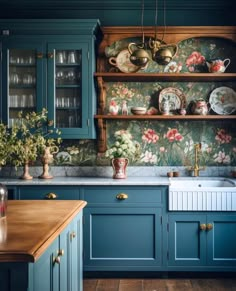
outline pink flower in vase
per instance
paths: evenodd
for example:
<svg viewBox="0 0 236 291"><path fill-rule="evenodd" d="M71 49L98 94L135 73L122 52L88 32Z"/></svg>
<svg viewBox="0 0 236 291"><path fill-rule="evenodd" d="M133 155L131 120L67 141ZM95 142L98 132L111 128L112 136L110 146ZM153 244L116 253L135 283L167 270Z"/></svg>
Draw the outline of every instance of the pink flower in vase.
<svg viewBox="0 0 236 291"><path fill-rule="evenodd" d="M109 106L109 113L112 115L117 115L119 111L119 106L115 100L111 100Z"/></svg>

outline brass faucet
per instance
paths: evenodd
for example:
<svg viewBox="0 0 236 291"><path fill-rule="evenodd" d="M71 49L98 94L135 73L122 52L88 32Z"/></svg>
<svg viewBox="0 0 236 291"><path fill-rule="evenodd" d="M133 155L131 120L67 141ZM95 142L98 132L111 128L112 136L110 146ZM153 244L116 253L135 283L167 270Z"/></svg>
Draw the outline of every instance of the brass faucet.
<svg viewBox="0 0 236 291"><path fill-rule="evenodd" d="M200 170L203 170L204 168L199 166L199 153L201 150L201 143L197 143L199 144L195 144L194 147L194 167L191 168L192 172L193 170L193 175L194 177L198 177L199 175Z"/></svg>

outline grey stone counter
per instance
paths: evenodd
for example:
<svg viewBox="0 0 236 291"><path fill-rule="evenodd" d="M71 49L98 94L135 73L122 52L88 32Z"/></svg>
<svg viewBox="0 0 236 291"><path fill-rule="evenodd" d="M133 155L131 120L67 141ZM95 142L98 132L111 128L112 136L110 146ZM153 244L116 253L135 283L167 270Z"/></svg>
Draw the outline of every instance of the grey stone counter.
<svg viewBox="0 0 236 291"><path fill-rule="evenodd" d="M157 185L170 185L169 178L165 177L129 177L126 179L116 179L105 177L55 177L52 179L39 179L35 178L31 180L25 180L10 178L1 178L0 183L7 185L18 185L16 186L25 185L66 185L70 186L77 185L89 186L96 185L134 185L132 186L141 185L150 185L148 186Z"/></svg>

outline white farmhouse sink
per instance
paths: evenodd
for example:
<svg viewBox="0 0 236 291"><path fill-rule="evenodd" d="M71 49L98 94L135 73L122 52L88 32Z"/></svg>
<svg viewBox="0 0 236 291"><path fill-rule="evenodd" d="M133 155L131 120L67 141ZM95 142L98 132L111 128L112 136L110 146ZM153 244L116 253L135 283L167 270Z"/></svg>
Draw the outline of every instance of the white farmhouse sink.
<svg viewBox="0 0 236 291"><path fill-rule="evenodd" d="M215 187L235 187L235 184L230 180L222 178L214 178L216 179L208 178L190 178L186 177L186 178L171 179L170 184L173 187L189 187L193 188L198 187L196 188Z"/></svg>
<svg viewBox="0 0 236 291"><path fill-rule="evenodd" d="M177 178L170 178L169 195L169 211L236 211L236 184L232 180L223 178L195 177L181 177Z"/></svg>

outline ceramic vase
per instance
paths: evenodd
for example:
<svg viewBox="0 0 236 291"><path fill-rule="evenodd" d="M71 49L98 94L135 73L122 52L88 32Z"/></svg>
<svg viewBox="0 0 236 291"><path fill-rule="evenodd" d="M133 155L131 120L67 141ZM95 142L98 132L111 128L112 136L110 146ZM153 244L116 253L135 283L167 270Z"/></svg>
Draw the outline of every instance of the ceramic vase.
<svg viewBox="0 0 236 291"><path fill-rule="evenodd" d="M29 162L25 162L24 166L23 167L23 173L21 177L20 178L24 180L29 180L33 179L33 175L32 177L29 173Z"/></svg>
<svg viewBox="0 0 236 291"><path fill-rule="evenodd" d="M110 162L112 163L113 173L113 179L123 179L127 178L126 171L127 166L129 162L128 158L115 158Z"/></svg>
<svg viewBox="0 0 236 291"><path fill-rule="evenodd" d="M42 157L41 158L43 165L43 172L39 177L39 178L44 179L52 179L53 177L53 176L49 174L49 164L53 162L53 154L57 153L59 149L55 146L51 147L47 147L44 149L44 153Z"/></svg>

